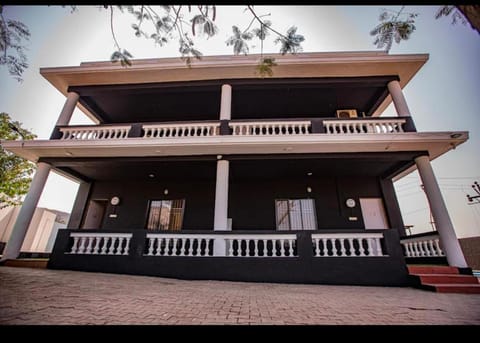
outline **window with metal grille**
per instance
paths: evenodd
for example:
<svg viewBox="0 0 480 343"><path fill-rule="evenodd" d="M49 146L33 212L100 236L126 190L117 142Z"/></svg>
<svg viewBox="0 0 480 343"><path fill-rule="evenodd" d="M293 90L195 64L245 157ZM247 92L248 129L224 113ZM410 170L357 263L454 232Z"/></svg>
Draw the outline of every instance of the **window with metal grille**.
<svg viewBox="0 0 480 343"><path fill-rule="evenodd" d="M279 199L275 201L277 230L316 230L317 228L314 199Z"/></svg>
<svg viewBox="0 0 480 343"><path fill-rule="evenodd" d="M147 230L158 231L163 230L176 231L180 231L182 226L184 207L185 203L185 199L179 199L175 200L151 200L149 206L149 212L147 226Z"/></svg>

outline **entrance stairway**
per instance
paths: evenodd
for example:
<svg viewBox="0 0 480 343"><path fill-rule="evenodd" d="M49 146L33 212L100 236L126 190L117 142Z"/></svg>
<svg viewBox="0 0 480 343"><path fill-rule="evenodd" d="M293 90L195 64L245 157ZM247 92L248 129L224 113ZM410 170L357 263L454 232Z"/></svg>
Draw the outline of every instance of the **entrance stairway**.
<svg viewBox="0 0 480 343"><path fill-rule="evenodd" d="M469 268L464 269L450 266L430 265L408 265L409 277L415 287L442 293L457 293L480 294L480 286L479 279L473 275Z"/></svg>

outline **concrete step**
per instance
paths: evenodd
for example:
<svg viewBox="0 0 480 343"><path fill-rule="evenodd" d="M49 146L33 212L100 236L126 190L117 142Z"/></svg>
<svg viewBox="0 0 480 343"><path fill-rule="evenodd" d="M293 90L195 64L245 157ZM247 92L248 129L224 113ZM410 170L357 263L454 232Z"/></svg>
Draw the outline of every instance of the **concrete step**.
<svg viewBox="0 0 480 343"><path fill-rule="evenodd" d="M411 274L412 277L418 278L420 283L425 284L475 284L473 285L479 284L478 278L471 275L451 274Z"/></svg>
<svg viewBox="0 0 480 343"><path fill-rule="evenodd" d="M38 268L47 268L47 266L49 259L35 258L33 259L14 259L5 261L4 264L6 266L13 267L17 267Z"/></svg>
<svg viewBox="0 0 480 343"><path fill-rule="evenodd" d="M422 284L419 288L431 290L440 293L452 293L475 294L480 294L480 284Z"/></svg>
<svg viewBox="0 0 480 343"><path fill-rule="evenodd" d="M421 266L410 265L406 266L408 267L409 274L459 274L459 272L458 268L449 266L432 266L434 265L428 266L423 265Z"/></svg>

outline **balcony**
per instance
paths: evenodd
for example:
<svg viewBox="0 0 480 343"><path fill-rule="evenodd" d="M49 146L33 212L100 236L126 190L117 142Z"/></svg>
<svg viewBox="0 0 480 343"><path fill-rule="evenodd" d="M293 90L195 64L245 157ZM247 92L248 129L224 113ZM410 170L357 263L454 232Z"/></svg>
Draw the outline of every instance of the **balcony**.
<svg viewBox="0 0 480 343"><path fill-rule="evenodd" d="M59 134L51 138L63 140L115 140L127 138L140 138L145 139L172 138L212 137L220 135L245 136L293 136L317 134L339 135L348 134L396 134L406 132L415 132L411 118L366 118L345 120L341 119L285 120L267 120L257 121L233 120L228 122L227 130L221 130L221 122L188 122L141 124L78 126L59 127Z"/></svg>
<svg viewBox="0 0 480 343"><path fill-rule="evenodd" d="M181 122L112 124L98 125L66 126L57 127L49 140L19 141L1 142L4 148L32 161L36 161L40 158L79 157L94 157L185 156L231 154L289 154L383 152L427 151L432 159L437 157L467 140L468 132L417 132L411 117L369 117L348 119L322 118L267 120L236 120Z"/></svg>

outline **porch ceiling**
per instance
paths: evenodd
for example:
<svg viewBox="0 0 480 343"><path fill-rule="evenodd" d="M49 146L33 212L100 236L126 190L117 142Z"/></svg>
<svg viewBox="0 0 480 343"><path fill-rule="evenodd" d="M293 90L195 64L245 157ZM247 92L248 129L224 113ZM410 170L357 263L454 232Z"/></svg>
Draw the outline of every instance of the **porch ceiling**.
<svg viewBox="0 0 480 343"><path fill-rule="evenodd" d="M334 117L337 109L356 109L359 115L371 116L388 95L387 83L397 76L373 76L371 77L315 78L304 79L294 78L270 79L226 79L196 81L121 85L73 86L68 89L80 93L80 103L94 114L101 123L112 123L178 121L219 120L221 85L227 83L232 85L232 119L279 118L294 117L298 118L321 117Z"/></svg>
<svg viewBox="0 0 480 343"><path fill-rule="evenodd" d="M308 177L311 172L313 176L369 176L388 177L393 174L411 166L414 157L418 156L419 152L410 152L408 153L386 153L326 154L320 155L314 154L274 156L268 155L232 155L223 157L230 160L230 177L231 181L246 180L295 179ZM192 157L184 158L109 158L97 159L93 158L61 159L43 159L63 174L67 174L85 180L98 180L102 181L125 180L152 181L164 179L182 181L214 181L216 174L216 156L204 156L196 159ZM148 175L154 174L153 178Z"/></svg>

